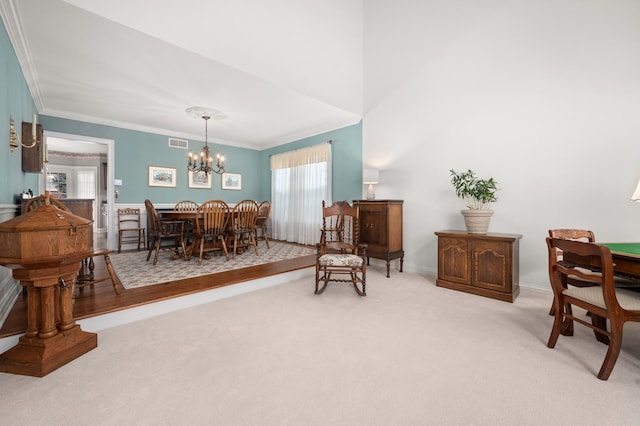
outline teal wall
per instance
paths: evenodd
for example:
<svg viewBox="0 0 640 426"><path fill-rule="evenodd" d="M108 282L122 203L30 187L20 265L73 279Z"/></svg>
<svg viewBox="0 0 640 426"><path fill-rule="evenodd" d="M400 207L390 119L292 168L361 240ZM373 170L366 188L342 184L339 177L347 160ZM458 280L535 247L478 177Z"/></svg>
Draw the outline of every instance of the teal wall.
<svg viewBox="0 0 640 426"><path fill-rule="evenodd" d="M0 139L1 144L0 153L0 204L15 204L17 195L31 188L35 193L38 185L38 174L28 173L22 173L21 162L21 148L16 148L11 156L9 150L9 142L10 116L14 117L16 131L20 136L22 121L32 122L32 115L37 111L4 25L0 21Z"/></svg>
<svg viewBox="0 0 640 426"><path fill-rule="evenodd" d="M262 169L262 199L271 199L271 186L270 155L282 153L332 140L332 201L362 199L362 121L360 123L282 145L260 152Z"/></svg>
<svg viewBox="0 0 640 426"><path fill-rule="evenodd" d="M331 131L262 151L226 146L220 148L226 157L225 166L227 172L242 174L242 190L221 190L221 175L213 175L212 189L188 189L186 166L188 151L168 147L168 135L155 134L41 115L38 120L46 131L115 140L115 178L123 181L116 203L131 204L142 203L147 197L155 203L172 203L185 199L201 202L218 197L232 204L243 199L267 200L271 198L270 155L292 150L332 140L332 187L333 200L349 200L362 198L362 123ZM21 169L21 152L19 147L11 156L8 148L9 116L13 114L16 124L16 129L20 134L22 120L30 122L36 108L4 26L0 23L0 62L4 71L0 73L0 91L3 95L0 105L0 139L5 145L0 151L0 204L16 204L18 194L30 188L37 192L39 174L23 173ZM148 187L148 169L150 165L177 168L177 188ZM189 140L191 151L199 151L204 142ZM214 151L220 146L214 145Z"/></svg>
<svg viewBox="0 0 640 426"><path fill-rule="evenodd" d="M49 131L115 140L115 179L122 179L123 185L118 188L120 194L116 202L125 204L130 203L141 203L147 198L156 203L173 203L180 200L187 199L200 203L209 199L222 199L232 204L246 198L259 199L261 195L260 164L260 156L258 151L238 147L213 145L214 153L219 147L225 156L225 168L227 172L242 174L242 190L221 190L221 175L213 174L212 189L196 189L188 188L188 179L187 168L188 150L168 147L168 136L118 128L47 116L43 116L39 119L45 130ZM148 187L148 166L156 166L177 168L177 188ZM196 153L202 148L204 142L189 140L189 148Z"/></svg>

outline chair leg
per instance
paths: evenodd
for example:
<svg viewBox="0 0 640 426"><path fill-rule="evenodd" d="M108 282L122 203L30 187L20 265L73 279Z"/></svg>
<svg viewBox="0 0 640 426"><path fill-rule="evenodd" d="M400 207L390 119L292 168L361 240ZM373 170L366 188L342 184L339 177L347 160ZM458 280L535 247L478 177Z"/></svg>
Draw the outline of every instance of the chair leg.
<svg viewBox="0 0 640 426"><path fill-rule="evenodd" d="M325 273L324 271L322 276L316 284L316 289L315 294L319 294L318 295L322 294L325 290L327 286L328 282L328 277L326 271ZM318 290L318 285L319 281L322 281L323 283L322 288L321 286Z"/></svg>
<svg viewBox="0 0 640 426"><path fill-rule="evenodd" d="M263 227L262 230L262 235L267 247L267 249L270 249L269 241L267 235L267 231L266 227Z"/></svg>
<svg viewBox="0 0 640 426"><path fill-rule="evenodd" d="M229 256L225 240L225 236L223 235L219 237L222 246L226 257L226 260L229 261Z"/></svg>
<svg viewBox="0 0 640 426"><path fill-rule="evenodd" d="M199 256L198 265L201 265L204 253L205 237L204 239L204 235L200 240L199 247Z"/></svg>
<svg viewBox="0 0 640 426"><path fill-rule="evenodd" d="M592 325L600 329L605 330L607 329L607 319L598 315L591 313ZM594 333L597 341L598 341L604 344L609 344L610 340L608 336L604 334L599 331L594 329Z"/></svg>
<svg viewBox="0 0 640 426"><path fill-rule="evenodd" d="M249 232L249 239L253 246L255 251L256 256L259 256L259 252L258 250L257 243L255 235L253 231Z"/></svg>
<svg viewBox="0 0 640 426"><path fill-rule="evenodd" d="M149 248L147 258L146 260L149 261L151 257L152 253L156 243L156 238L153 238L150 243L149 246Z"/></svg>
<svg viewBox="0 0 640 426"><path fill-rule="evenodd" d="M607 380L609 377L616 363L621 348L623 329L623 323L619 323L616 321L611 321L611 335L608 350L600 370L597 376L600 380Z"/></svg>
<svg viewBox="0 0 640 426"><path fill-rule="evenodd" d="M569 336L573 336L574 334L574 325L573 320L570 319L565 317L560 332L562 335ZM565 312L570 315L572 315L572 308L570 304L566 304L563 308L564 308L564 312Z"/></svg>
<svg viewBox="0 0 640 426"><path fill-rule="evenodd" d="M234 234L233 251L233 258L235 261L237 250L238 234Z"/></svg>
<svg viewBox="0 0 640 426"><path fill-rule="evenodd" d="M108 254L104 254L104 258L108 273L112 282L115 291L119 296L120 292L119 287L122 287L122 284L114 269L112 265Z"/></svg>
<svg viewBox="0 0 640 426"><path fill-rule="evenodd" d="M563 316L561 312L556 307L556 311L553 325L551 333L547 345L550 348L554 348L556 344L562 328L564 323L563 322Z"/></svg>

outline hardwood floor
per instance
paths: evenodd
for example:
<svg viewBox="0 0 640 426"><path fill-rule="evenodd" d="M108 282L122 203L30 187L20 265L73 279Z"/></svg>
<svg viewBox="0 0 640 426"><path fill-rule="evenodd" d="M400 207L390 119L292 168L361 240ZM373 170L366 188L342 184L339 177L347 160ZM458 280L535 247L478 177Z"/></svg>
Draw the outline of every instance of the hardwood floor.
<svg viewBox="0 0 640 426"><path fill-rule="evenodd" d="M220 287L306 268L315 265L315 254L282 261L187 279L168 282L129 290L121 289L121 294L117 295L113 288L112 282L108 279L93 286L75 290L74 305L74 319L81 319L122 310L150 303ZM11 311L0 330L0 338L24 333L27 326L27 297L20 296ZM96 278L108 276L103 257L95 257L95 274Z"/></svg>

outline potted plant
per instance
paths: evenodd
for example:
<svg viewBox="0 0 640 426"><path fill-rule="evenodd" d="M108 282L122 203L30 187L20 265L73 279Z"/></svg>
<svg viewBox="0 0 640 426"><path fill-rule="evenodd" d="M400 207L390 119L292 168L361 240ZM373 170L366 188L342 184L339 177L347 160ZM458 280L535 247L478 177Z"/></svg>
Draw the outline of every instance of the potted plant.
<svg viewBox="0 0 640 426"><path fill-rule="evenodd" d="M488 179L481 179L476 177L475 173L471 170L459 173L451 168L451 182L454 187L457 196L465 201L467 205L467 209L460 210L465 220L467 232L477 234L486 234L491 216L494 212L490 208L491 203L497 201L495 194L497 191L497 183L492 177Z"/></svg>

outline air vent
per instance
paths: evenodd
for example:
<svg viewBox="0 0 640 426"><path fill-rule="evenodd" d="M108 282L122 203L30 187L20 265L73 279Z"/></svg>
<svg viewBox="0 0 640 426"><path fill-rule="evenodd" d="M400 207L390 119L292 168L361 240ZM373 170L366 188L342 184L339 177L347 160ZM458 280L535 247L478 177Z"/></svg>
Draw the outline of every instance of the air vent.
<svg viewBox="0 0 640 426"><path fill-rule="evenodd" d="M184 140L175 138L169 138L168 141L168 145L173 148L188 149L188 140Z"/></svg>

